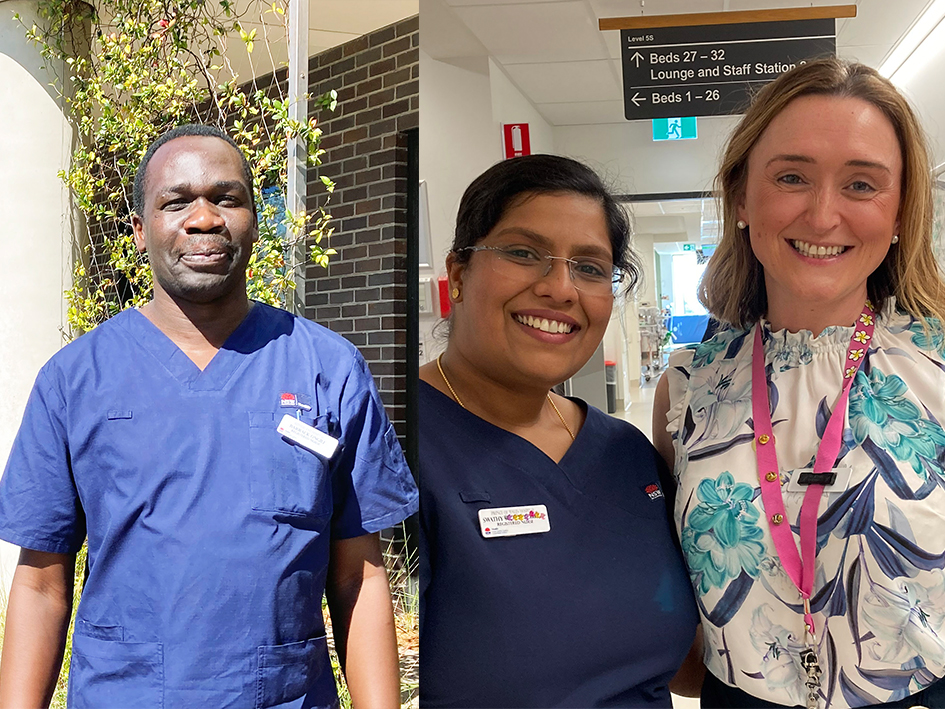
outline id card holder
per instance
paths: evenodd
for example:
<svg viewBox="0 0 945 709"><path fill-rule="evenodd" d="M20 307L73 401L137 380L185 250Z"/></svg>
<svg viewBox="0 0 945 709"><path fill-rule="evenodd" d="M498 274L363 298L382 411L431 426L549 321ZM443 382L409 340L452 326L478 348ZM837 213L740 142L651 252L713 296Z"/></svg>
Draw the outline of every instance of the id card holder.
<svg viewBox="0 0 945 709"><path fill-rule="evenodd" d="M506 537L549 532L551 528L546 505L525 505L523 506L479 509L478 513L481 535L487 539L497 537Z"/></svg>
<svg viewBox="0 0 945 709"><path fill-rule="evenodd" d="M827 475L832 474L833 482L828 485L824 485L824 493L841 493L847 490L852 474L852 468L845 466L840 466L822 474ZM806 481L816 482L818 478L812 468L794 469L787 486L787 492L805 493L811 483Z"/></svg>
<svg viewBox="0 0 945 709"><path fill-rule="evenodd" d="M333 437L299 420L293 416L285 414L277 428L277 430L282 436L328 460L332 458L339 446L339 441Z"/></svg>

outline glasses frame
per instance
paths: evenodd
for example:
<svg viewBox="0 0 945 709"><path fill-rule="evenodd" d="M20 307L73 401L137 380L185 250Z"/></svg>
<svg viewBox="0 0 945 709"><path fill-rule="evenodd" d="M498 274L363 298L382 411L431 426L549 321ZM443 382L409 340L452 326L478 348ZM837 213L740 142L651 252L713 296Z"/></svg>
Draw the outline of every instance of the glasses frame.
<svg viewBox="0 0 945 709"><path fill-rule="evenodd" d="M537 281L548 276L552 269L555 261L561 261L567 264L570 279L575 288L585 294L604 296L605 292L598 293L581 286L581 277L575 277L574 267L580 264L579 260L561 256L555 256L543 248L531 245L521 244L537 253L546 262L538 278L533 280ZM454 250L454 254L466 251L474 252L486 251L495 253L501 258L507 255L509 246L505 247L482 245L464 247ZM612 274L609 283L610 287L606 294L615 296L615 289L623 281L624 271L618 267L611 264ZM593 261L601 261L594 257Z"/></svg>

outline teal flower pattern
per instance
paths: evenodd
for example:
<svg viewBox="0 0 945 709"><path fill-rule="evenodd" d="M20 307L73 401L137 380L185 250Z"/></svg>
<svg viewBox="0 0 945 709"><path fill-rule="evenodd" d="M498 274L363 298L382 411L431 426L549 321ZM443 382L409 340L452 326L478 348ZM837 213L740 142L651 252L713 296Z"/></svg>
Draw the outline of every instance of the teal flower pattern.
<svg viewBox="0 0 945 709"><path fill-rule="evenodd" d="M763 532L758 523L760 515L758 508L753 505L754 489L746 483L736 483L730 472L725 471L715 479L702 479L697 489L698 504L689 515L682 533L682 545L693 580L699 593L704 596L712 587L719 588L745 571L751 577L757 577L765 551L762 541Z"/></svg>
<svg viewBox="0 0 945 709"><path fill-rule="evenodd" d="M784 372L789 369L804 366L810 364L813 360L813 352L808 344L802 342L792 346L783 346L776 350L772 364L777 368L779 372Z"/></svg>
<svg viewBox="0 0 945 709"><path fill-rule="evenodd" d="M711 364L715 361L716 357L727 351L734 340L739 337L744 338L748 334L746 330L734 328L728 328L717 332L715 336L706 341L689 346L695 350L693 356L693 366L696 368Z"/></svg>
<svg viewBox="0 0 945 709"><path fill-rule="evenodd" d="M929 468L942 472L936 448L945 445L945 432L938 423L924 418L918 405L906 397L909 388L900 377L894 374L886 375L876 367L872 367L868 375L861 370L856 377L850 402L849 413L851 429L855 443L859 446L868 438L886 450L897 460L908 463L916 474L924 480L928 480Z"/></svg>
<svg viewBox="0 0 945 709"><path fill-rule="evenodd" d="M945 438L945 332L941 323L898 312L890 299L862 356L862 367L853 380L838 467L850 472L843 490L821 497L811 610L817 629L817 650L823 669L821 706L840 709L897 701L945 674ZM799 654L804 642L801 597L778 556L769 531L768 513L760 496L751 399L752 333L734 329L671 357L669 370L671 408L667 430L674 435L678 487L675 513L684 555L701 611L707 649L706 660L713 673L757 697L788 707L802 702L807 694ZM815 337L810 331L764 331L768 382L781 476L810 465L839 392L824 382L836 382L855 328L831 326ZM784 521L797 542L796 520L805 494L783 485Z"/></svg>
<svg viewBox="0 0 945 709"><path fill-rule="evenodd" d="M922 323L918 321L913 321L908 328L912 335L912 342L921 349L928 350L935 350L941 354L945 354L945 336L941 324L938 320L929 318L926 322L928 326L924 327Z"/></svg>

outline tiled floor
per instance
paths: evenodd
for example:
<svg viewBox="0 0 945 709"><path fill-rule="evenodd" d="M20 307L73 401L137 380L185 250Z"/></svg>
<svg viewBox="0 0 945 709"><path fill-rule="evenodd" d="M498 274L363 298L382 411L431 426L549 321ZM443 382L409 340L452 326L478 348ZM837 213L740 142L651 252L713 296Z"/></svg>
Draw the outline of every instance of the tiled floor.
<svg viewBox="0 0 945 709"><path fill-rule="evenodd" d="M626 411L616 413L614 415L631 423L651 438L653 396L658 379L653 379L642 386L635 392L632 398L630 408ZM699 709L699 700L695 698L689 698L673 695L673 701L674 709Z"/></svg>

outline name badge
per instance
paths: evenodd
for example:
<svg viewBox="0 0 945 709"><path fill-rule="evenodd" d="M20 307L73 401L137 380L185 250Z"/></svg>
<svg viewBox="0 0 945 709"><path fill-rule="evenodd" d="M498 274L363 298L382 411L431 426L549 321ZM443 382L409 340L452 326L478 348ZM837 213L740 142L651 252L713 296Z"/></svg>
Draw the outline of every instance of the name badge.
<svg viewBox="0 0 945 709"><path fill-rule="evenodd" d="M787 485L787 491L805 493L809 485L821 479L826 481L832 478L832 482L828 485L824 485L824 493L842 493L848 488L852 472L851 467L838 467L821 474L822 478L815 474L812 468L795 469Z"/></svg>
<svg viewBox="0 0 945 709"><path fill-rule="evenodd" d="M481 533L484 538L505 537L550 532L550 522L545 505L525 505L523 506L480 509L478 513Z"/></svg>
<svg viewBox="0 0 945 709"><path fill-rule="evenodd" d="M278 432L288 439L327 459L331 459L339 445L338 440L327 434L285 413L277 429Z"/></svg>

